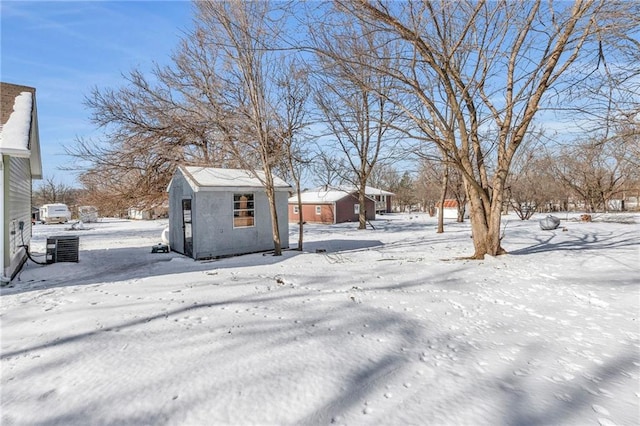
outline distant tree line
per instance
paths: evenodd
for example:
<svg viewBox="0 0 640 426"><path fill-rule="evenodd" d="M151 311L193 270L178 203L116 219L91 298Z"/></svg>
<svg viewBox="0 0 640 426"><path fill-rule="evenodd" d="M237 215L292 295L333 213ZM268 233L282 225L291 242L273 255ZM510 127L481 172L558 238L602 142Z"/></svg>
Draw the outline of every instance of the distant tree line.
<svg viewBox="0 0 640 426"><path fill-rule="evenodd" d="M553 149L539 145L525 148L519 153L507 182L503 212L513 211L523 220L531 218L535 213L549 213L563 211L605 212L612 211L640 211L640 170L637 153L633 153L630 147L637 146L637 142L620 144L613 141L584 141ZM440 202L442 177L444 173L444 163L434 160L423 160L416 173L400 173L389 167L378 184L397 194L394 198L395 211L421 211L434 213ZM460 175L454 169L449 175L446 198L456 200L461 207L467 202ZM460 214L458 221L465 220ZM634 200L630 206L627 200Z"/></svg>

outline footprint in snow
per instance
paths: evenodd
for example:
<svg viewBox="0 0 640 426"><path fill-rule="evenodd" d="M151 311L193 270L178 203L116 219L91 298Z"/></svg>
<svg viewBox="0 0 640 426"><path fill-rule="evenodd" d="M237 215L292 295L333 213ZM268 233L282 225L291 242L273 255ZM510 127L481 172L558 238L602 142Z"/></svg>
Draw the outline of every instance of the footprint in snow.
<svg viewBox="0 0 640 426"><path fill-rule="evenodd" d="M602 377L594 376L594 375L587 372L583 372L585 373L582 373L582 377L583 377L591 382L595 383L596 384L600 383L602 381Z"/></svg>
<svg viewBox="0 0 640 426"><path fill-rule="evenodd" d="M557 393L553 395L558 399L564 402L571 402L573 399L569 394L565 393Z"/></svg>
<svg viewBox="0 0 640 426"><path fill-rule="evenodd" d="M609 398L613 398L613 395L609 390L601 388L598 388L598 390L602 396L609 397Z"/></svg>
<svg viewBox="0 0 640 426"><path fill-rule="evenodd" d="M554 280L557 280L557 278L551 275L545 274L539 274L540 277L546 278Z"/></svg>
<svg viewBox="0 0 640 426"><path fill-rule="evenodd" d="M551 376L552 377L545 376L545 379L554 383L559 384L569 381L570 381L576 377L568 373L563 373L563 374Z"/></svg>
<svg viewBox="0 0 640 426"><path fill-rule="evenodd" d="M599 405L594 404L593 406L592 404L592 409L597 413L602 415L609 416L610 414L610 412L605 408Z"/></svg>
<svg viewBox="0 0 640 426"><path fill-rule="evenodd" d="M594 396L605 396L603 397L613 398L613 394L609 391L607 389L599 388L596 390L589 386L583 384L582 389L588 393Z"/></svg>

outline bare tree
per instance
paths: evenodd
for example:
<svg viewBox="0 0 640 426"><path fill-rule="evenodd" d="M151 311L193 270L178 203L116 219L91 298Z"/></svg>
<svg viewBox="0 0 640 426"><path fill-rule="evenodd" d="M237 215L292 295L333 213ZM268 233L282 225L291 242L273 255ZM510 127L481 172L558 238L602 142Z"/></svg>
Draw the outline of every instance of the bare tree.
<svg viewBox="0 0 640 426"><path fill-rule="evenodd" d="M584 65L601 57L600 41L605 39L627 47L635 42L630 34L637 29L638 3L588 0L556 4L539 1L515 2L451 2L447 1L415 2L391 2L359 0L337 0L340 8L380 38L382 33L390 40L401 40L397 54L401 59L400 66L383 68L376 65L384 42L372 47L371 54L359 63L393 79L414 102L396 101L413 123L413 137L438 145L447 158L462 174L469 199L475 258L505 253L501 243L501 214L506 182L514 156L539 112L551 99L584 80L589 69ZM342 59L351 63L360 58L345 55ZM612 42L607 45L613 49L617 44Z"/></svg>
<svg viewBox="0 0 640 426"><path fill-rule="evenodd" d="M222 123L228 135L227 145L233 156L249 170L254 170L256 165L260 166L263 173L254 173L264 186L270 207L275 256L282 252L276 205L273 172L282 161L284 151L282 135L289 129L281 129L278 105L282 98L277 79L288 71L283 66L277 51L281 29L285 27L286 9L277 10L271 2L245 2L241 1L215 2L195 2L198 21L191 38L194 45L193 50L209 50L213 48L218 58L207 55L206 59L221 60L223 73L218 76L224 79L224 91L217 93L217 102L222 104L225 111L234 111L234 120Z"/></svg>
<svg viewBox="0 0 640 426"><path fill-rule="evenodd" d="M315 50L318 54L319 71L316 75L317 85L315 99L327 127L337 143L330 148L343 153L342 162L336 163L347 167L332 167L344 180L351 183L358 190L359 204L359 229L366 229L366 188L369 178L379 159L385 157L394 143L393 125L398 117L397 108L385 98L393 89L389 78L360 65L368 57L368 53L377 43L376 39L345 20L337 27L334 22L321 26L315 34ZM349 27L350 38L340 37L344 27ZM359 58L358 61L342 61L342 55ZM376 61L378 66L384 67L389 58Z"/></svg>
<svg viewBox="0 0 640 426"><path fill-rule="evenodd" d="M71 204L75 202L75 197L76 193L72 187L56 180L55 176L53 176L44 178L33 192L32 196L34 205L57 203Z"/></svg>
<svg viewBox="0 0 640 426"><path fill-rule="evenodd" d="M441 193L439 190L441 179L441 171L442 165L439 161L431 160L423 158L420 162L417 177L414 186L424 210L429 213L430 216L434 216L439 197Z"/></svg>
<svg viewBox="0 0 640 426"><path fill-rule="evenodd" d="M389 191L393 191L399 184L401 177L398 171L391 165L379 161L372 170L369 177L369 184L374 187Z"/></svg>
<svg viewBox="0 0 640 426"><path fill-rule="evenodd" d="M283 160L285 164L282 168L282 175L289 178L294 182L297 201L299 219L298 221L299 229L297 250L303 251L304 220L301 194L302 190L301 183L306 168L311 163L308 144L309 136L304 134L304 131L309 124L307 116L307 103L311 93L308 78L308 70L304 69L296 62L290 62L289 67L290 73L281 75L277 83L280 87L284 97L282 104L283 111L279 114L280 120L278 133L285 151Z"/></svg>
<svg viewBox="0 0 640 426"><path fill-rule="evenodd" d="M627 150L619 144L605 143L596 140L582 143L563 149L554 165L554 174L583 201L585 207L588 212L605 211L609 209L609 203L612 198L620 195L629 178L635 174L637 169L627 159Z"/></svg>
<svg viewBox="0 0 640 426"><path fill-rule="evenodd" d="M332 152L325 151L320 146L313 154L313 159L311 163L312 181L315 185L326 187L336 186L342 183L341 175L345 173L341 172L344 168L341 161L330 153Z"/></svg>
<svg viewBox="0 0 640 426"><path fill-rule="evenodd" d="M449 172L448 187L448 193L450 197L456 200L457 206L457 217L456 221L460 223L464 222L467 211L466 212L468 199L464 185L464 181L462 175L458 169L453 166Z"/></svg>
<svg viewBox="0 0 640 426"><path fill-rule="evenodd" d="M120 192L122 185L123 176L119 174L109 176L103 173L94 173L91 171L87 171L80 176L79 180L83 187L82 194L79 200L80 205L95 206L102 216L111 217L122 217L126 215L128 208L135 206L135 201L129 198L127 192Z"/></svg>
<svg viewBox="0 0 640 426"><path fill-rule="evenodd" d="M392 192L396 193L395 199L400 211L410 211L414 205L418 203L418 198L415 191L415 182L409 172L405 171L402 175L397 183L392 188Z"/></svg>
<svg viewBox="0 0 640 426"><path fill-rule="evenodd" d="M262 183L269 201L275 254L280 255L282 251L275 200L273 172L285 162L284 158L289 152L285 145L294 124L287 122L288 87L281 85L289 71L284 51L278 48L282 39L290 4L265 2L244 2L236 0L224 2L204 1L194 3L194 28L187 33L173 56L171 66L155 68L151 80L135 70L126 76L127 85L118 90L94 90L87 102L93 112L92 121L108 130L106 145L99 142L80 140L70 153L88 162L87 173L108 178L103 181L117 186L110 191L114 196L127 193L136 199L151 203L163 196L167 183L179 163L207 166L244 168L252 172ZM123 177L119 185L116 176Z"/></svg>
<svg viewBox="0 0 640 426"><path fill-rule="evenodd" d="M444 233L444 204L447 199L455 199L457 206L457 222L463 222L466 211L467 198L462 177L458 170L437 156L426 156L420 154L422 158L419 175L421 183L420 185L429 196L427 203L430 215L434 216L437 205L438 223L436 233Z"/></svg>
<svg viewBox="0 0 640 426"><path fill-rule="evenodd" d="M210 122L200 115L196 115L183 96L179 95L179 86L172 77L172 73L165 69L157 68L153 71L154 86L137 70L123 76L126 85L116 90L94 88L86 100L86 105L92 111L91 121L105 131L105 140L97 140L79 138L73 146L65 147L67 153L80 161L67 167L82 170L80 181L90 186L86 189L101 189L98 198L104 197L101 209L111 212L109 205L118 206L123 204L130 206L150 207L166 201L166 187L178 164L185 163L204 165L230 165L219 140L210 129Z"/></svg>
<svg viewBox="0 0 640 426"><path fill-rule="evenodd" d="M540 209L552 199L553 188L550 184L548 177L550 172L548 160L544 155L544 151L539 151L535 149L527 149L521 151L515 160L507 182L507 201L521 220L528 220ZM543 156L539 156L539 152L542 152Z"/></svg>

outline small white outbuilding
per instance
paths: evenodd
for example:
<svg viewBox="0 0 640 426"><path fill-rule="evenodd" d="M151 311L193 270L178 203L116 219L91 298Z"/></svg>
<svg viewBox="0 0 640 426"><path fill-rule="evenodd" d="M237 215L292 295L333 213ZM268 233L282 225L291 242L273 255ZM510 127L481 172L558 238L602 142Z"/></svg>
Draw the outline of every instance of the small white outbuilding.
<svg viewBox="0 0 640 426"><path fill-rule="evenodd" d="M247 170L181 166L176 169L168 188L169 196L169 243L172 250L196 259L204 259L273 250L274 246L270 210L266 192L261 180ZM288 248L288 198L291 187L281 179L274 177L279 233L282 248ZM265 176L260 172L255 172L260 176Z"/></svg>

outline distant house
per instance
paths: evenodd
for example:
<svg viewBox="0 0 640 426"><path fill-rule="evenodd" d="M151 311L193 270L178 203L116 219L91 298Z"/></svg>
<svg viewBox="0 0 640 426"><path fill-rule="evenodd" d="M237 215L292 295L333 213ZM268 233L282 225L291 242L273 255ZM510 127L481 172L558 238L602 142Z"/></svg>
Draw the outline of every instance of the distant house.
<svg viewBox="0 0 640 426"><path fill-rule="evenodd" d="M23 245L29 245L32 233L32 207L31 203L32 187L32 179L42 179L42 168L39 141L35 88L5 83L0 83L0 207L0 238L2 246L2 254L0 258L0 279L4 282L10 281L20 270L27 258L27 253Z"/></svg>
<svg viewBox="0 0 640 426"><path fill-rule="evenodd" d="M165 203L150 207L133 206L128 208L127 213L127 218L135 220L152 220L160 218L164 218L168 217L168 205L165 201Z"/></svg>
<svg viewBox="0 0 640 426"><path fill-rule="evenodd" d="M127 218L135 220L152 220L152 210L141 207L129 207L127 210Z"/></svg>
<svg viewBox="0 0 640 426"><path fill-rule="evenodd" d="M458 219L458 201L454 199L445 199L443 209L443 218L448 219ZM469 217L468 214L467 206L465 206L465 210L464 217L467 218ZM437 203L436 208L437 208L436 215L439 215L440 203Z"/></svg>
<svg viewBox="0 0 640 426"><path fill-rule="evenodd" d="M375 201L375 212L378 214L392 213L392 197L396 195L394 193L377 188L366 186L365 189L365 195ZM334 188L347 192L352 192L357 190L357 188L350 186L339 186Z"/></svg>
<svg viewBox="0 0 640 426"><path fill-rule="evenodd" d="M317 189L305 191L301 195L303 220L308 223L312 223L333 224L347 222L358 222L360 209L358 198L358 192L351 188L333 188L323 187ZM299 222L300 214L299 216L298 196L289 197L289 218L290 222L295 223ZM366 196L365 205L366 216L367 220L374 220L376 211L375 200Z"/></svg>
<svg viewBox="0 0 640 426"><path fill-rule="evenodd" d="M388 213L392 213L392 197L396 195L391 192L376 188L365 186L365 194L366 196L375 200L376 208L375 206L376 213L382 213L380 214Z"/></svg>
<svg viewBox="0 0 640 426"><path fill-rule="evenodd" d="M169 242L172 250L196 259L212 258L271 250L274 248L270 208L265 189L260 180L245 170L181 166L177 168L168 187L169 197ZM274 177L276 202L280 238L282 249L289 246L288 233L287 200L291 187L281 179Z"/></svg>
<svg viewBox="0 0 640 426"><path fill-rule="evenodd" d="M638 211L640 209L640 205L639 201L640 197L639 197L629 196L631 197L627 197L624 203L624 208L628 210L634 211Z"/></svg>
<svg viewBox="0 0 640 426"><path fill-rule="evenodd" d="M624 196L617 199L612 199L608 200L607 205L607 211L637 211L639 206L638 201L638 197L628 196Z"/></svg>

